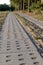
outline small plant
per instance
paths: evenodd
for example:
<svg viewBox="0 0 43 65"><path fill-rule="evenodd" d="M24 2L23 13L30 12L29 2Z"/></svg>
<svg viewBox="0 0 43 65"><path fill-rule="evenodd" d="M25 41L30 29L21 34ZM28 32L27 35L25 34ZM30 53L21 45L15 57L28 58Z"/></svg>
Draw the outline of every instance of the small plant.
<svg viewBox="0 0 43 65"><path fill-rule="evenodd" d="M35 39L39 40L40 38L41 40L40 36L35 36Z"/></svg>

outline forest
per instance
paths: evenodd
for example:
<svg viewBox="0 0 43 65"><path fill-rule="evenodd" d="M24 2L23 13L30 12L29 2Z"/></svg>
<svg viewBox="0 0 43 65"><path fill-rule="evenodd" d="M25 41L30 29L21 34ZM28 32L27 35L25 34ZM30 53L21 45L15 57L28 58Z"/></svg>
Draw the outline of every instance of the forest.
<svg viewBox="0 0 43 65"><path fill-rule="evenodd" d="M30 12L36 9L38 9L43 10L43 0L11 0L11 4L14 8L15 6L15 9L20 10L27 10L27 8L29 12L30 10Z"/></svg>
<svg viewBox="0 0 43 65"><path fill-rule="evenodd" d="M21 11L32 16L32 17L37 19L43 21L43 0L10 0L11 4L11 7L12 5L15 9L15 11L19 11L20 12Z"/></svg>

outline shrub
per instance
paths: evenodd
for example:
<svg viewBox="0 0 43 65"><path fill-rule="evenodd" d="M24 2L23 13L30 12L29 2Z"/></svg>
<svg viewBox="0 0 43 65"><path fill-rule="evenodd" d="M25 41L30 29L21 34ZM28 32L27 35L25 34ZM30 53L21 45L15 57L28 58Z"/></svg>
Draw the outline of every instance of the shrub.
<svg viewBox="0 0 43 65"><path fill-rule="evenodd" d="M43 4L41 4L41 10L43 10Z"/></svg>
<svg viewBox="0 0 43 65"><path fill-rule="evenodd" d="M29 8L32 13L34 11L40 9L41 6L39 1L36 3L32 3L32 4Z"/></svg>

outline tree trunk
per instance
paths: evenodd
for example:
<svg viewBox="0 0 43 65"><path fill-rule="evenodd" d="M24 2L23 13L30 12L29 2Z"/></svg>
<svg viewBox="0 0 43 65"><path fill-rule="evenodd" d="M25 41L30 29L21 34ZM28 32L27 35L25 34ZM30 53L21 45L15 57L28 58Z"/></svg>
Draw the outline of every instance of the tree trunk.
<svg viewBox="0 0 43 65"><path fill-rule="evenodd" d="M24 10L24 0L23 1L23 12Z"/></svg>
<svg viewBox="0 0 43 65"><path fill-rule="evenodd" d="M28 1L28 13L29 11L29 0Z"/></svg>

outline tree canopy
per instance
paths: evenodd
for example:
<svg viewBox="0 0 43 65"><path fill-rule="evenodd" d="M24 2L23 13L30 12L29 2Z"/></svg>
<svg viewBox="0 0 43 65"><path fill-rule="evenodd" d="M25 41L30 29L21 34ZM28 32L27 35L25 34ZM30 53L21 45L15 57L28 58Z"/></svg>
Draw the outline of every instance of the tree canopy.
<svg viewBox="0 0 43 65"><path fill-rule="evenodd" d="M12 10L14 10L13 6L9 7L9 5L5 4L0 4L0 11L7 11L11 9Z"/></svg>
<svg viewBox="0 0 43 65"><path fill-rule="evenodd" d="M2 11L9 10L9 6L5 4L0 4L0 11Z"/></svg>

